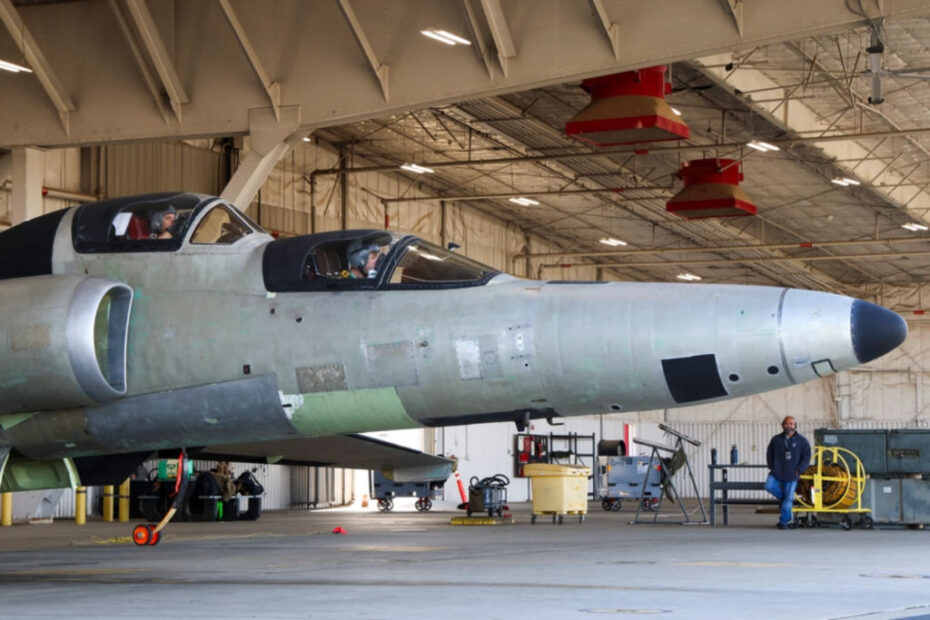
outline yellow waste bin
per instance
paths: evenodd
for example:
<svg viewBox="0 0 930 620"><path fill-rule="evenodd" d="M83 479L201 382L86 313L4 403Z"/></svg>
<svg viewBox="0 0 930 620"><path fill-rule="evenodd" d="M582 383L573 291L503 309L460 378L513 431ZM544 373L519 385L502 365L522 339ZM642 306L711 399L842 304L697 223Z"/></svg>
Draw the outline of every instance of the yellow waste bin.
<svg viewBox="0 0 930 620"><path fill-rule="evenodd" d="M554 522L562 523L565 515L579 515L579 521L583 523L588 503L588 478L591 473L590 468L577 465L565 465L542 463L524 465L524 475L530 478L532 487L532 513L531 522L535 523L538 515L551 514Z"/></svg>

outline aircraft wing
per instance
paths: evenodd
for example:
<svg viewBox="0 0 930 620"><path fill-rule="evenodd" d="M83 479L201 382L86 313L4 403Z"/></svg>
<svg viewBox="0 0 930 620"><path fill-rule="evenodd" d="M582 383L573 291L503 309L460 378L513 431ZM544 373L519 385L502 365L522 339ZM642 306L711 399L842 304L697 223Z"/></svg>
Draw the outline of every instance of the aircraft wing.
<svg viewBox="0 0 930 620"><path fill-rule="evenodd" d="M195 458L297 465L325 466L380 470L390 479L396 482L427 481L443 481L451 475L454 461L440 456L435 456L363 435L352 434L321 437L216 445L202 448L191 454Z"/></svg>

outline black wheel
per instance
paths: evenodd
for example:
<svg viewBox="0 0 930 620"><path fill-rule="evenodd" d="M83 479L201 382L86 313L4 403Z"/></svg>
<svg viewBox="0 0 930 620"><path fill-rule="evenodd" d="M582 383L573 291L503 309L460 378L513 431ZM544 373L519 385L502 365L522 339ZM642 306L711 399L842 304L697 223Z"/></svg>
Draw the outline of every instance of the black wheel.
<svg viewBox="0 0 930 620"><path fill-rule="evenodd" d="M840 521L840 525L843 530L849 531L852 527L852 521L849 515L844 515Z"/></svg>
<svg viewBox="0 0 930 620"><path fill-rule="evenodd" d="M424 508L423 509L424 511L428 511L432 509L433 504L430 498L424 498L423 501Z"/></svg>
<svg viewBox="0 0 930 620"><path fill-rule="evenodd" d="M863 529L869 530L874 528L874 522L871 517L867 515L863 515L859 522L859 526Z"/></svg>
<svg viewBox="0 0 930 620"><path fill-rule="evenodd" d="M537 519L537 517L534 513L534 515L531 515L531 524L535 524Z"/></svg>
<svg viewBox="0 0 930 620"><path fill-rule="evenodd" d="M611 508L614 511L620 511L622 503L621 500L618 499L613 501Z"/></svg>
<svg viewBox="0 0 930 620"><path fill-rule="evenodd" d="M610 499L606 498L604 498L601 503L603 511L609 511L613 509L613 503Z"/></svg>
<svg viewBox="0 0 930 620"><path fill-rule="evenodd" d="M386 500L382 498L378 500L377 504L378 510L383 512L388 510L388 505Z"/></svg>
<svg viewBox="0 0 930 620"><path fill-rule="evenodd" d="M393 510L394 504L393 499L389 498L387 500L387 506L386 510L389 511Z"/></svg>

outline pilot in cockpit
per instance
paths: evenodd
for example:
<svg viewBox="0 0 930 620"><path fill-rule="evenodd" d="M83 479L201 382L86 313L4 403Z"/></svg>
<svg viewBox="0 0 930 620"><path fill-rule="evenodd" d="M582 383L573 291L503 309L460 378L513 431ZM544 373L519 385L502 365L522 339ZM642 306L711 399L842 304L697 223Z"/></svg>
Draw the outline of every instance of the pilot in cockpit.
<svg viewBox="0 0 930 620"><path fill-rule="evenodd" d="M374 244L363 244L360 242L353 242L349 247L347 254L347 259L349 270L346 277L358 279L365 278L374 278L377 276L378 260L382 257L380 245Z"/></svg>
<svg viewBox="0 0 930 620"><path fill-rule="evenodd" d="M153 213L150 219L150 238L155 239L171 239L173 236L171 229L174 225L177 219L177 211L173 206L169 205L165 210Z"/></svg>

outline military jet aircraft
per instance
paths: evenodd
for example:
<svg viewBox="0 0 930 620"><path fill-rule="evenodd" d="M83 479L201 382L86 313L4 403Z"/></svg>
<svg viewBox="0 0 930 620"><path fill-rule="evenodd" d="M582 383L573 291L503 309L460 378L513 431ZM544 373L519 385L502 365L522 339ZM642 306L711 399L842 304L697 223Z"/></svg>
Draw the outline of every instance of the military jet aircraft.
<svg viewBox="0 0 930 620"><path fill-rule="evenodd" d="M366 431L504 421L525 425L530 419L667 408L749 395L823 377L879 357L905 340L907 324L895 313L870 303L828 293L772 287L695 284L541 281L515 278L414 236L379 230L337 231L276 240L246 216L219 198L183 193L120 198L46 214L0 234L0 491L117 483L153 452L187 449L196 457L393 469L396 480L445 479L450 461L366 438Z"/></svg>

